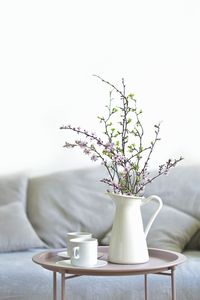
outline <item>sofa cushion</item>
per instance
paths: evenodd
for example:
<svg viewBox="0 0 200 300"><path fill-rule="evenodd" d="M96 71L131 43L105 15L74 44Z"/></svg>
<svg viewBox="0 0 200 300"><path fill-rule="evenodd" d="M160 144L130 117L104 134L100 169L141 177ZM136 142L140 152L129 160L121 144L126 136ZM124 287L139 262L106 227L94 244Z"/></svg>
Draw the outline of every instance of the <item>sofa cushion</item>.
<svg viewBox="0 0 200 300"><path fill-rule="evenodd" d="M198 230L194 235L189 242L186 247L186 250L200 250L200 230Z"/></svg>
<svg viewBox="0 0 200 300"><path fill-rule="evenodd" d="M200 168L199 164L194 166L183 166L174 168L170 171L168 176L161 176L150 184L146 186L145 193L147 196L151 194L156 194L160 196L165 204L172 206L195 217L200 220ZM187 244L188 249L200 249L200 231ZM156 172L152 172L153 175Z"/></svg>
<svg viewBox="0 0 200 300"><path fill-rule="evenodd" d="M182 167L177 167L171 170L167 176L165 175L159 177L152 182L148 185L146 185L145 191L145 195L148 196L154 194L159 195L164 203L175 208L192 215L200 220L200 166L180 166ZM152 172L152 175L156 173Z"/></svg>
<svg viewBox="0 0 200 300"><path fill-rule="evenodd" d="M155 220L147 237L147 243L149 247L154 247L171 250L173 251L182 252L187 244L200 227L200 221L192 216L170 206L164 205L159 214ZM144 214L144 228L154 211L153 203L149 203L149 208L147 205L143 207Z"/></svg>
<svg viewBox="0 0 200 300"><path fill-rule="evenodd" d="M154 222L149 232L147 237L147 241L148 247L165 249L180 252L182 252L188 242L200 226L200 222L196 218L174 208L166 205L164 205ZM150 203L142 207L142 212L144 227L145 228L150 218L155 210L155 203ZM100 241L104 245L108 245L110 240L110 232Z"/></svg>
<svg viewBox="0 0 200 300"><path fill-rule="evenodd" d="M44 241L51 247L66 247L66 233L74 231L84 231L91 232L95 238L102 238L111 225L114 211L112 200L105 194L106 188L100 181L105 176L103 167L94 167L96 168L91 168L69 171L64 171L40 177L33 178L29 181L27 206L29 218L33 226L40 237Z"/></svg>
<svg viewBox="0 0 200 300"><path fill-rule="evenodd" d="M15 202L0 206L0 252L4 252L24 250L31 248L44 247L44 245L35 232L27 218L23 205L19 201L15 201Z"/></svg>
<svg viewBox="0 0 200 300"><path fill-rule="evenodd" d="M27 184L28 180L26 175L21 173L18 174L8 175L0 177L0 206L6 204L10 203L14 201L18 201L23 203L25 205L26 200Z"/></svg>

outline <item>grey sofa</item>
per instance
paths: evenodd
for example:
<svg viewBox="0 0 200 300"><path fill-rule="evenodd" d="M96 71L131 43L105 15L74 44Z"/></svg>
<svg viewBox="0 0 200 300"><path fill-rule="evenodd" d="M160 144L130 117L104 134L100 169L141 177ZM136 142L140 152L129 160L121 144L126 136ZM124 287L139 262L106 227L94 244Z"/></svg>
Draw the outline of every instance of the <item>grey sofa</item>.
<svg viewBox="0 0 200 300"><path fill-rule="evenodd" d="M0 177L0 300L52 300L52 273L33 263L32 256L39 252L44 251L48 248L66 248L66 232L71 231L90 231L99 240L99 244L108 245L114 212L114 206L111 199L105 195L105 186L98 181L105 176L101 167L61 172L28 179L25 174L18 174ZM176 272L177 300L200 300L200 167L190 167L177 167L167 176L159 178L146 188L146 195L157 194L163 199L164 206L152 227L148 236L148 246L183 252L187 258L186 262L178 267ZM75 300L115 300L144 299L143 276L103 277L93 277L83 276L68 280L66 286L68 299ZM170 299L170 280L167 276L149 275L149 295L152 300L165 300ZM155 208L153 203L144 207L142 211L145 226L152 212Z"/></svg>

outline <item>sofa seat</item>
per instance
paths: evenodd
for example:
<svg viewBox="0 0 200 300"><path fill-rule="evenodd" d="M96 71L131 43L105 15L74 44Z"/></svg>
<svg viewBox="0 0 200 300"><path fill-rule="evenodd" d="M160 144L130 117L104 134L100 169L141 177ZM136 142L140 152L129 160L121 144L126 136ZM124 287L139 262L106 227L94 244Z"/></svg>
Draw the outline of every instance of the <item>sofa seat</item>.
<svg viewBox="0 0 200 300"><path fill-rule="evenodd" d="M51 272L32 262L32 256L39 252L44 251L44 249L34 249L34 250L15 252L16 253L3 253L0 257L0 279L1 285L0 300L49 300L53 299L52 294L52 272ZM99 277L91 276L83 276L77 278L71 279L66 282L66 292L70 300L126 300L140 300L144 299L143 276ZM185 251L183 254L187 256L187 261L178 267L176 272L177 294L177 300L199 300L200 288L199 289L200 267L200 251ZM149 291L150 299L155 300L170 300L170 278L158 275L149 275Z"/></svg>

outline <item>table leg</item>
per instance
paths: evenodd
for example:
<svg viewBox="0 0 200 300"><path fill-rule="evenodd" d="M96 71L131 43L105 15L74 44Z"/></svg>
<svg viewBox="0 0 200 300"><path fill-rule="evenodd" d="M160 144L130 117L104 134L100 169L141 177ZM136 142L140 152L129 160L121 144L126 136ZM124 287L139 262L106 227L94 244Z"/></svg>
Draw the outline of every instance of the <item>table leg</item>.
<svg viewBox="0 0 200 300"><path fill-rule="evenodd" d="M171 282L172 296L172 300L176 300L176 289L175 274L175 267L172 267L171 270Z"/></svg>
<svg viewBox="0 0 200 300"><path fill-rule="evenodd" d="M65 273L61 273L61 300L65 300Z"/></svg>
<svg viewBox="0 0 200 300"><path fill-rule="evenodd" d="M53 272L53 300L57 300L57 273L55 272Z"/></svg>
<svg viewBox="0 0 200 300"><path fill-rule="evenodd" d="M145 300L148 300L148 291L147 278L147 274L144 274L144 278L145 292Z"/></svg>

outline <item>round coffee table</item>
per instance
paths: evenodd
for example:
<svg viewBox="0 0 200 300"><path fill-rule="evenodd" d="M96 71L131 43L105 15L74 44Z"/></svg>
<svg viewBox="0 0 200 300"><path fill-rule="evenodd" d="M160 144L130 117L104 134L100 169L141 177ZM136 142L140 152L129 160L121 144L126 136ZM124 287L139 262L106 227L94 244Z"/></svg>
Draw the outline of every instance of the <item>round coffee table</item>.
<svg viewBox="0 0 200 300"><path fill-rule="evenodd" d="M87 275L94 276L107 276L140 275L144 275L144 300L148 300L147 275L150 274L167 275L171 277L171 286L172 300L176 300L175 270L176 266L182 263L186 260L185 256L179 253L175 252L152 248L149 248L149 254L150 258L147 263L139 264L117 264L109 263L103 267L93 268L88 268L76 267L62 263L64 259L57 254L64 249L59 249L48 251L43 252L33 256L33 262L39 264L44 268L49 270L53 272L53 299L57 300L57 273L61 273L61 300L65 300L65 280L79 276ZM101 260L107 260L108 254L108 247L104 246L99 246L98 250Z"/></svg>

